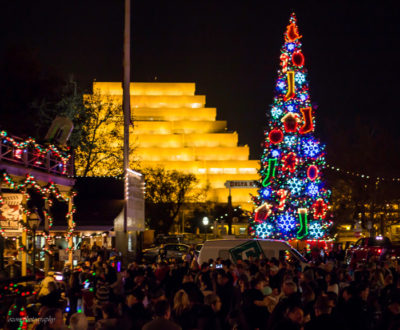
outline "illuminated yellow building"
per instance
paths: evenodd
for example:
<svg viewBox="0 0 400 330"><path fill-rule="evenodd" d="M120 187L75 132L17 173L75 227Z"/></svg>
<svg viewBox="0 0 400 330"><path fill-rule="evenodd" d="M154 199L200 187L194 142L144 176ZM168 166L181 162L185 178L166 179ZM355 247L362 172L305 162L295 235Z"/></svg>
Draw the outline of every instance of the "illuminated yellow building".
<svg viewBox="0 0 400 330"><path fill-rule="evenodd" d="M132 118L134 127L131 139L135 144L135 161L139 162L141 167L151 167L162 166L169 170L177 170L195 174L199 180L199 189L210 188L207 193L207 201L227 203L228 190L223 184L229 180L258 180L259 161L249 159L249 146L238 146L238 132L228 132L226 121L216 119L216 108L205 107L206 99L204 95L195 95L195 83L131 83L131 98ZM240 205L245 209L250 210L253 205L250 199L250 193L257 194L256 188L247 188L243 189L232 189L232 204ZM97 90L102 94L111 95L122 103L122 92L121 83L101 82L95 82L92 90Z"/></svg>

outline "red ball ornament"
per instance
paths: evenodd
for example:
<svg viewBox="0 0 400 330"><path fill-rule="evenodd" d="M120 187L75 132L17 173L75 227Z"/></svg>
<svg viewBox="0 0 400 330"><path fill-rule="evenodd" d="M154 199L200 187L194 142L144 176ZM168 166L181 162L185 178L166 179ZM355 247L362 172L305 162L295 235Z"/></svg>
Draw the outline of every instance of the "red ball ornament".
<svg viewBox="0 0 400 330"><path fill-rule="evenodd" d="M301 51L296 51L298 52L293 53L292 57L292 61L293 65L297 66L298 67L302 67L304 64L305 60L304 56Z"/></svg>
<svg viewBox="0 0 400 330"><path fill-rule="evenodd" d="M269 139L272 143L276 144L282 142L284 137L283 132L279 129L273 129L269 134Z"/></svg>

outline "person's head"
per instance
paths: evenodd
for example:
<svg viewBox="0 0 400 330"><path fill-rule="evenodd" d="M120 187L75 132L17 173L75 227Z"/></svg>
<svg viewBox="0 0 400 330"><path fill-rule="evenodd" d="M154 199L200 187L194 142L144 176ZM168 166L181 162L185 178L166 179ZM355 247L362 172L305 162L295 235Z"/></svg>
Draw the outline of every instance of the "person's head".
<svg viewBox="0 0 400 330"><path fill-rule="evenodd" d="M153 304L155 304L159 301L163 300L167 300L166 295L165 297L165 292L161 289L157 289L151 293L151 300Z"/></svg>
<svg viewBox="0 0 400 330"><path fill-rule="evenodd" d="M70 329L73 330L87 330L88 326L88 321L86 315L83 313L73 313L70 319Z"/></svg>
<svg viewBox="0 0 400 330"><path fill-rule="evenodd" d="M192 274L188 273L184 275L182 283L194 282L194 280Z"/></svg>
<svg viewBox="0 0 400 330"><path fill-rule="evenodd" d="M285 296L289 296L294 293L297 292L297 286L293 281L289 280L288 280L284 282L282 286L282 291Z"/></svg>
<svg viewBox="0 0 400 330"><path fill-rule="evenodd" d="M155 305L154 309L154 313L156 318L160 318L169 319L171 314L170 306L167 300L159 300Z"/></svg>
<svg viewBox="0 0 400 330"><path fill-rule="evenodd" d="M226 273L224 272L219 272L217 276L217 281L218 285L224 286L225 285L226 285L229 280L229 279Z"/></svg>
<svg viewBox="0 0 400 330"><path fill-rule="evenodd" d="M326 295L328 299L329 305L332 308L336 307L338 300L338 295L334 292L327 292L327 295Z"/></svg>
<svg viewBox="0 0 400 330"><path fill-rule="evenodd" d="M343 288L342 296L345 301L347 301L351 299L355 295L355 291L354 287L350 286Z"/></svg>
<svg viewBox="0 0 400 330"><path fill-rule="evenodd" d="M315 305L314 306L315 314L317 317L323 314L330 314L332 310L332 307L331 307L329 298L326 296L320 296L316 301Z"/></svg>
<svg viewBox="0 0 400 330"><path fill-rule="evenodd" d="M53 292L57 290L57 286L55 282L53 281L48 282L48 285L47 285L49 292Z"/></svg>
<svg viewBox="0 0 400 330"><path fill-rule="evenodd" d="M102 306L102 315L104 319L110 319L115 318L117 317L117 313L116 306L112 303L108 302Z"/></svg>
<svg viewBox="0 0 400 330"><path fill-rule="evenodd" d="M261 290L263 286L262 284L264 284L260 280L255 278L251 280L250 285L252 289Z"/></svg>
<svg viewBox="0 0 400 330"><path fill-rule="evenodd" d="M102 261L102 257L100 255L97 257L97 261L100 262Z"/></svg>
<svg viewBox="0 0 400 330"><path fill-rule="evenodd" d="M183 311L189 309L190 307L190 303L188 294L182 289L178 291L177 291L174 297L174 303L173 308L174 312L178 315L182 314Z"/></svg>
<svg viewBox="0 0 400 330"><path fill-rule="evenodd" d="M311 302L315 300L315 293L313 289L309 284L305 283L303 283L302 286L302 301L305 303Z"/></svg>
<svg viewBox="0 0 400 330"><path fill-rule="evenodd" d="M48 322L47 326L51 329L58 329L63 327L63 318L61 309L57 308L50 308L44 313L43 318L44 319Z"/></svg>
<svg viewBox="0 0 400 330"><path fill-rule="evenodd" d="M143 301L144 297L144 293L139 289L135 289L127 294L126 301L127 305L130 307L133 305L137 303L141 303Z"/></svg>
<svg viewBox="0 0 400 330"><path fill-rule="evenodd" d="M249 281L247 275L243 274L242 274L240 275L239 276L238 283L240 287L242 287L244 289L248 289L249 287Z"/></svg>
<svg viewBox="0 0 400 330"><path fill-rule="evenodd" d="M389 285L393 284L393 276L391 274L387 274L389 275L386 275L384 280L385 284L385 285Z"/></svg>
<svg viewBox="0 0 400 330"><path fill-rule="evenodd" d="M367 301L369 294L369 286L366 284L361 284L358 289L359 289L359 295L362 300Z"/></svg>
<svg viewBox="0 0 400 330"><path fill-rule="evenodd" d="M286 310L286 317L294 323L298 324L302 324L303 322L304 313L301 307L297 305L289 305L289 306Z"/></svg>
<svg viewBox="0 0 400 330"><path fill-rule="evenodd" d="M206 295L204 298L204 304L209 306L214 310L212 311L216 312L220 311L222 304L220 298L214 293L213 293Z"/></svg>

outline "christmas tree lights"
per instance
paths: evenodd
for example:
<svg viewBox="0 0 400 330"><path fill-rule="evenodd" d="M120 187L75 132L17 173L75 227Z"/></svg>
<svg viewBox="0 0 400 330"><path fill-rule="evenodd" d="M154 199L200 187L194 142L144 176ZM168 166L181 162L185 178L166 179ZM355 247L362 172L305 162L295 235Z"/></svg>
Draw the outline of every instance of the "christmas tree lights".
<svg viewBox="0 0 400 330"><path fill-rule="evenodd" d="M331 225L331 221L327 217L329 206L330 191L325 187L322 177L322 170L326 167L324 147L314 136L315 118L311 102L305 64L305 57L301 50L302 45L300 41L302 37L299 33L295 14L292 14L284 36L285 42L281 49L280 64L273 103L271 107L269 126L265 132L265 139L264 148L261 160L261 186L258 196L253 197L256 207L254 214L250 222L251 233L259 238L298 239L322 239L327 237L327 231Z"/></svg>

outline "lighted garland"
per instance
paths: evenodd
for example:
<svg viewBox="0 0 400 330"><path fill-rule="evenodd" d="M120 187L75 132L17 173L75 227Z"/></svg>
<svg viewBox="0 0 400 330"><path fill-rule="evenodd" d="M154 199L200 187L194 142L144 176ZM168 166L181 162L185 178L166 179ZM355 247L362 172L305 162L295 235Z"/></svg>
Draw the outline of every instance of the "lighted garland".
<svg viewBox="0 0 400 330"><path fill-rule="evenodd" d="M68 242L70 238L71 238L75 229L76 225L75 221L73 219L73 215L76 211L76 209L74 206L71 211L67 213L66 218L69 224L69 221L72 217L71 225L68 226L68 229L66 234L65 237ZM68 246L66 249L67 253L69 251L73 251L74 249L74 247L72 246Z"/></svg>
<svg viewBox="0 0 400 330"><path fill-rule="evenodd" d="M269 212L265 216L261 217L255 212L250 220L250 231L252 235L261 238L299 239L326 238L328 229L332 223L327 212L331 193L324 185L322 174L323 170L326 166L325 155L325 146L314 137L315 117L310 95L304 56L302 52L301 36L298 30L296 16L292 14L284 36L285 42L281 49L280 64L268 128L265 132L265 139L260 171L261 181L258 196L251 196L258 211L262 205L270 205ZM309 230L311 222L314 230Z"/></svg>
<svg viewBox="0 0 400 330"><path fill-rule="evenodd" d="M400 182L400 178L392 178L378 177L374 177L370 175L360 173L352 171L340 169L341 168L337 167L327 164L326 167L331 170L336 171L341 173L359 177L360 178L370 180L368 179L374 180L377 182L381 181L385 181L387 182L391 181Z"/></svg>
<svg viewBox="0 0 400 330"><path fill-rule="evenodd" d="M52 196L58 200L64 202L68 202L76 196L76 192L72 192L70 197L66 197L61 194L59 190L53 182L51 182L45 187L40 186L34 177L29 174L26 175L26 179L20 183L15 182L4 170L3 173L3 179L9 186L13 190L21 192L29 201L30 196L26 189L30 186L34 188L51 207L53 202L51 198ZM68 241L72 236L73 232L77 224L72 220L72 226L68 226L67 234L65 236ZM53 217L44 209L44 214L49 220L49 228L53 227ZM50 234L43 231L41 235L48 244L51 239ZM66 213L66 220L68 221L72 217L76 210L75 206L73 206L71 212ZM19 250L23 251L27 251L27 248L19 241ZM44 245L43 248L44 252L53 255L52 251ZM20 221L24 231L29 231L27 225L22 221ZM24 208L23 211L29 217L30 211ZM0 227L0 233L4 236L5 231ZM68 250L73 250L73 247L68 247ZM1 196L1 203L5 203L4 202Z"/></svg>
<svg viewBox="0 0 400 330"><path fill-rule="evenodd" d="M5 231L0 225L0 236L5 237ZM4 201L2 196L0 193L0 208L4 203Z"/></svg>
<svg viewBox="0 0 400 330"><path fill-rule="evenodd" d="M64 153L57 149L54 145L50 145L50 146L46 148L36 143L35 139L31 137L24 141L20 142L17 141L13 138L9 136L6 131L0 131L0 138L3 139L3 143L9 143L10 145L18 150L24 150L29 147L33 148L37 152L39 156L43 156L49 153L53 154L55 156L60 159L63 164L63 170L65 174L66 169L66 165L69 160L71 155Z"/></svg>

